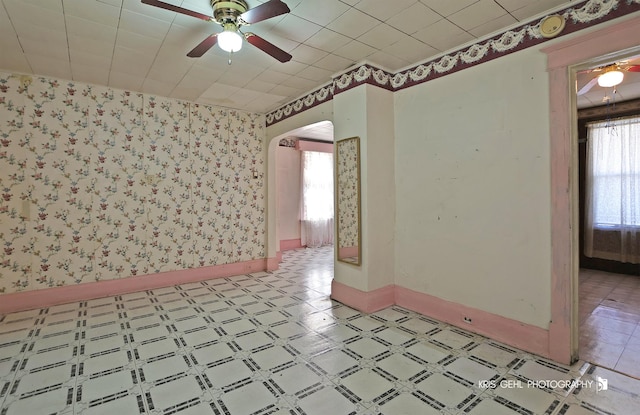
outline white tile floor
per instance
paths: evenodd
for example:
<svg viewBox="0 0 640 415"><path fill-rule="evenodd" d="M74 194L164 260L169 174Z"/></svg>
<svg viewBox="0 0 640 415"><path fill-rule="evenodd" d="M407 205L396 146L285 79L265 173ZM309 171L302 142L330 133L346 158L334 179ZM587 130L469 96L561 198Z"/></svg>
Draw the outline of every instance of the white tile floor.
<svg viewBox="0 0 640 415"><path fill-rule="evenodd" d="M616 274L593 270L581 269L579 281L579 312L580 324L579 329L580 335L579 342L581 358L594 364L614 370L640 379L640 276Z"/></svg>
<svg viewBox="0 0 640 415"><path fill-rule="evenodd" d="M368 316L328 299L332 274L332 248L286 252L279 271L215 280L0 316L0 414L245 414L413 414L567 414L635 414L640 406L640 381L582 362L568 368L395 306ZM608 391L597 391L595 385L598 378L608 379ZM497 388L483 388L479 381L495 382ZM546 385L528 386L530 380L547 381ZM573 380L583 383L563 385Z"/></svg>

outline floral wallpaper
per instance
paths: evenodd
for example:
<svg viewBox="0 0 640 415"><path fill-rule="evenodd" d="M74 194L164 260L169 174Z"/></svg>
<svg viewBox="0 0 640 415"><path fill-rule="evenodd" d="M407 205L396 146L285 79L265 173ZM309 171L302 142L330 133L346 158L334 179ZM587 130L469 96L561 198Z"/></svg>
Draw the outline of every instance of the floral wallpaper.
<svg viewBox="0 0 640 415"><path fill-rule="evenodd" d="M338 141L336 151L337 187L338 223L338 244L339 248L359 246L359 217L360 213L359 170L359 138L355 137Z"/></svg>
<svg viewBox="0 0 640 415"><path fill-rule="evenodd" d="M0 240L0 292L6 293L259 259L265 257L265 161L263 147L265 132L265 116L225 108L204 106L172 99L53 79L0 73Z"/></svg>

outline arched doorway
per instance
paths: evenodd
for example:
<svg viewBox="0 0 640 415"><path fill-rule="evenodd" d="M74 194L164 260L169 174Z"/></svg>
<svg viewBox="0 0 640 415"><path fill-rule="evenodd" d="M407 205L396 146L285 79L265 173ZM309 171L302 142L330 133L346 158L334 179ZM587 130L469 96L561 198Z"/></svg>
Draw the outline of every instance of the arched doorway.
<svg viewBox="0 0 640 415"><path fill-rule="evenodd" d="M269 139L268 151L269 201L268 232L268 250L270 259L274 255L279 260L284 250L299 248L305 245L303 229L300 222L299 209L301 198L301 164L302 150L321 151L331 151L333 140L333 123L328 120L323 120L292 129ZM270 268L274 268L274 264L270 264ZM332 171L326 173L333 175Z"/></svg>

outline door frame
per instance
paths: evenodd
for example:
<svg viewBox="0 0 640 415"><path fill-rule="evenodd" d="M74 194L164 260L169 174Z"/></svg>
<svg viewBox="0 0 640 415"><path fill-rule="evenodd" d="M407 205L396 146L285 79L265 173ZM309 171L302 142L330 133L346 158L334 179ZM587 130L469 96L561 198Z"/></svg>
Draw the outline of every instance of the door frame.
<svg viewBox="0 0 640 415"><path fill-rule="evenodd" d="M559 42L541 49L547 56L547 67L549 75L550 118L551 192L551 319L549 327L549 354L552 359L567 364L575 362L578 358L578 273L579 269L578 242L578 171L576 87L575 83L576 69L591 61L629 54L640 47L640 15L629 18L622 18L603 28Z"/></svg>

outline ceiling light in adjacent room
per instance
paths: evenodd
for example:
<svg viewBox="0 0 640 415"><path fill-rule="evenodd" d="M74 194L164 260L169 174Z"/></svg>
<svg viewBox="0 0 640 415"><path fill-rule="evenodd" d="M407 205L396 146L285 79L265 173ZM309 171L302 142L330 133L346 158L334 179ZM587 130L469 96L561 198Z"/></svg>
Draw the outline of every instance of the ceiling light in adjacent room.
<svg viewBox="0 0 640 415"><path fill-rule="evenodd" d="M602 87L613 87L618 85L622 82L624 77L624 73L616 69L606 72L598 77L598 85Z"/></svg>

